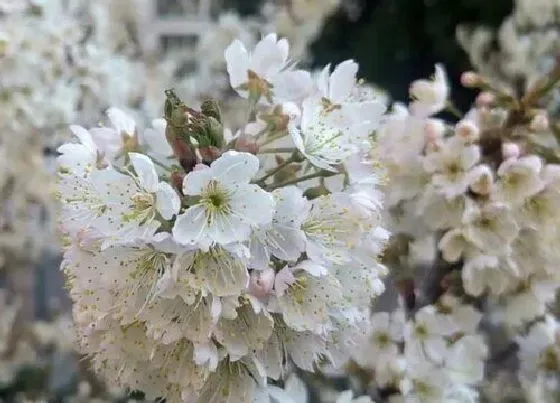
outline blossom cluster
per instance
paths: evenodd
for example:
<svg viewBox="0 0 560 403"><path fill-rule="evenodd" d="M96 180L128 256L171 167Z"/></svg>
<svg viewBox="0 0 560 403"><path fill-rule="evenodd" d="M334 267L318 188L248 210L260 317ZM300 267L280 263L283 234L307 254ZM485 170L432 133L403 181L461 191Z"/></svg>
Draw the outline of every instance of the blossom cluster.
<svg viewBox="0 0 560 403"><path fill-rule="evenodd" d="M557 28L560 20L560 4L555 0L516 0L513 12L502 23L497 33L488 27L476 26L459 26L457 30L457 38L460 44L469 55L471 63L477 72L485 76L495 86L513 93L518 92L520 84L523 90L527 89L554 66L557 55L560 50L560 33Z"/></svg>
<svg viewBox="0 0 560 403"><path fill-rule="evenodd" d="M392 393L391 402L423 402L478 401L478 393L476 388L484 378L484 361L487 355L487 346L478 329L482 314L469 305L463 303L456 297L446 293L436 304L422 307L408 320L403 306L393 312L378 312L372 315L371 329L366 338L358 345L353 357L354 361L363 368L372 371L376 388L383 390L393 390L399 393Z"/></svg>
<svg viewBox="0 0 560 403"><path fill-rule="evenodd" d="M554 264L560 257L555 246L559 236L554 222L558 219L560 195L558 176L560 165L548 163L523 143L523 133L546 131L546 115L538 114L522 128L503 137L500 130L511 123L505 110L485 106L475 107L453 126L430 116L445 107L447 92L443 69L438 65L436 78L434 82L418 81L412 85L411 92L415 99L408 111L398 105L379 132L379 143L386 160L392 181L387 190L387 205L393 216L393 231L407 233L416 240L429 234L433 242L424 242L424 248L429 248L436 244L444 260L451 265L451 270L458 270L462 279L462 287L467 295L477 297L486 292L492 297L502 297L504 320L511 325L515 326L545 313L547 304L553 300L560 280ZM429 249L419 254L436 256Z"/></svg>
<svg viewBox="0 0 560 403"><path fill-rule="evenodd" d="M260 401L268 401L267 379L280 380L292 365L309 372L324 360L338 366L345 362L353 345L367 327L371 297L381 294L386 269L377 259L389 235L381 226L381 199L377 186L381 176L371 135L385 112L385 104L356 80L358 65L350 60L339 64L332 72L329 65L314 80L310 73L296 68L289 56L289 42L269 33L250 51L237 39L224 51L231 86L246 102L249 123L235 132L227 128L216 101L204 101L200 111L190 108L170 90L166 91L165 116L141 134L132 118L114 107L108 111L110 127L70 127L78 141L60 146L58 192L62 207L60 223L66 242L63 265L74 306L74 319L82 352L89 356L95 369L114 385L142 390L148 398L204 402L246 402L256 395ZM339 190L331 192L325 187L324 178L340 178ZM279 140L284 147L272 147Z"/></svg>
<svg viewBox="0 0 560 403"><path fill-rule="evenodd" d="M397 103L377 130L378 151L390 179L384 188L387 225L393 236L386 254L409 309L421 309L416 315L438 303L439 296L446 292L466 300L475 301L486 321L505 330L506 341L520 347L520 366L534 367L529 376L522 368L517 377L528 394L535 385L525 379L535 379L535 360L547 368L558 364L555 347L540 346L534 341L553 320L553 307L560 284L560 276L555 264L559 260L557 222L560 217L559 165L555 154L554 129L548 113L537 104L558 79L558 69L554 69L519 98L494 88L491 81L475 72L465 72L461 79L464 86L482 89L473 107L463 116L449 101L449 86L443 66L437 65L432 80L416 80L410 87L412 102L407 106ZM476 357L476 376L467 381L482 386L481 363L487 354L484 342L477 336L477 345L470 344L470 357ZM456 121L452 123L441 118L440 112L456 113ZM427 278L422 278L417 270L422 267L429 267ZM557 391L557 381L545 383L548 388ZM375 380L383 379L383 372L376 367ZM448 324L445 336L453 335L453 325ZM552 356L547 364L542 364L543 354ZM445 398L445 389L439 388L439 399ZM553 332L549 331L549 343L554 344ZM525 350L532 349L533 359ZM407 358L406 369L411 365Z"/></svg>

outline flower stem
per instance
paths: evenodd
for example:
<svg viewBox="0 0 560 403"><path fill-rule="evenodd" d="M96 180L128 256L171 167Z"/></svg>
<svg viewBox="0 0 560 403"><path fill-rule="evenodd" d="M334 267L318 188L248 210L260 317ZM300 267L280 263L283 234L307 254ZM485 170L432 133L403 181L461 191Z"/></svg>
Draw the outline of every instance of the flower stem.
<svg viewBox="0 0 560 403"><path fill-rule="evenodd" d="M161 162L157 160L152 158L153 163L157 165L163 169L168 172L172 172L172 168L169 167L165 165Z"/></svg>
<svg viewBox="0 0 560 403"><path fill-rule="evenodd" d="M294 149L296 148L284 147L280 147L276 148L271 148L263 149L259 150L259 154L266 154L285 153L292 153L298 150Z"/></svg>
<svg viewBox="0 0 560 403"><path fill-rule="evenodd" d="M460 119L463 117L463 113L450 101L449 100L446 104L446 110L452 114L459 119Z"/></svg>
<svg viewBox="0 0 560 403"><path fill-rule="evenodd" d="M292 156L290 158L286 159L286 160L269 171L262 177L254 182L260 185L264 185L266 180L274 175L283 169L290 164L296 161L296 157Z"/></svg>
<svg viewBox="0 0 560 403"><path fill-rule="evenodd" d="M270 191L283 187L296 184L302 182L312 179L317 178L325 178L340 174L340 172L333 172L323 170L316 172L302 176L298 178L291 179L278 184L271 185L268 189Z"/></svg>
<svg viewBox="0 0 560 403"><path fill-rule="evenodd" d="M269 137L265 139L262 143L258 144L260 148L271 143L286 136L286 132L283 131L280 135L272 136Z"/></svg>

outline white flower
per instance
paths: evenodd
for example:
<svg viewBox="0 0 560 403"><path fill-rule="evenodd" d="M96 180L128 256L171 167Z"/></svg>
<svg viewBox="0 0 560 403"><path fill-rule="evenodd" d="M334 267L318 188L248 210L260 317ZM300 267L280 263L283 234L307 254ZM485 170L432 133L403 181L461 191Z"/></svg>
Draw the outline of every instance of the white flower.
<svg viewBox="0 0 560 403"><path fill-rule="evenodd" d="M451 345L448 350L445 359L445 365L453 382L464 384L475 384L483 380L484 376L484 366L488 353L488 349L481 336L475 335L465 335Z"/></svg>
<svg viewBox="0 0 560 403"><path fill-rule="evenodd" d="M520 375L534 381L540 371L556 371L560 362L560 347L559 342L560 326L557 320L550 315L546 315L544 321L538 322L532 326L529 332L526 336L521 336L517 337L517 342L520 348L518 355L521 363L521 368Z"/></svg>
<svg viewBox="0 0 560 403"><path fill-rule="evenodd" d="M548 185L541 191L525 199L523 203L515 212L515 217L520 226L536 230L544 234L554 233L556 227L555 223L558 216L558 210L560 207L560 192Z"/></svg>
<svg viewBox="0 0 560 403"><path fill-rule="evenodd" d="M425 189L424 195L419 197L416 214L422 217L427 226L432 230L452 228L460 226L466 203L465 197L461 194L451 197L447 197L439 192L434 186L430 186Z"/></svg>
<svg viewBox="0 0 560 403"><path fill-rule="evenodd" d="M198 200L183 213L178 216L173 227L173 235L177 242L184 244L194 244L204 249L208 249L212 244L227 244L233 242L240 242L248 240L252 228L271 222L274 211L274 202L273 197L258 186L248 183L258 170L259 166L258 158L250 154L231 151L225 153L219 158L207 169L193 171L184 178L183 187L184 196L197 196Z"/></svg>
<svg viewBox="0 0 560 403"><path fill-rule="evenodd" d="M110 168L93 171L89 177L81 178L71 175L69 179L62 173L64 180L59 183L59 190L65 203L63 207L66 213L63 221L64 229L73 233L91 226L106 237L104 244L119 240L128 242L151 235L160 225L160 219L169 220L179 212L180 204L179 196L168 183L159 181L153 162L143 154L130 153L129 158L135 172L128 175L122 174Z"/></svg>
<svg viewBox="0 0 560 403"><path fill-rule="evenodd" d="M253 97L256 101L262 97L266 98L271 103L273 99L285 101L303 99L311 89L312 83L310 73L300 70L292 70L289 65L289 43L284 39L278 40L276 34L272 33L264 37L255 47L252 53L249 53L241 41L235 39L226 50L225 55L231 85L242 97L249 98Z"/></svg>
<svg viewBox="0 0 560 403"><path fill-rule="evenodd" d="M498 253L510 244L517 236L519 229L509 210L506 205L499 203L489 203L480 207L472 203L468 203L464 213L463 220L464 227L463 234L466 239L480 249L494 253Z"/></svg>
<svg viewBox="0 0 560 403"><path fill-rule="evenodd" d="M71 126L70 129L75 136L79 139L80 143L67 143L60 146L57 150L61 155L57 157L57 162L59 169L66 170L77 176L85 176L104 162L100 159L99 150L93 141L90 133L85 129L79 126Z"/></svg>
<svg viewBox="0 0 560 403"><path fill-rule="evenodd" d="M356 350L353 355L354 359L362 366L374 369L381 376L389 370L389 363L397 358L399 351L397 344L403 341L404 315L399 311L392 314L385 312L381 312L373 314L370 321L370 331L363 343L358 344ZM362 353L365 349L369 352L366 354Z"/></svg>
<svg viewBox="0 0 560 403"><path fill-rule="evenodd" d="M442 65L436 63L435 68L435 75L433 80L418 80L412 83L410 90L410 95L415 100L411 103L410 108L413 115L420 117L425 117L437 113L445 108L449 91L446 74Z"/></svg>
<svg viewBox="0 0 560 403"><path fill-rule="evenodd" d="M487 289L491 290L492 294L499 295L505 292L515 281L515 275L509 267L502 262L495 256L480 255L466 259L462 269L462 275L463 285L467 293L474 296L479 296Z"/></svg>
<svg viewBox="0 0 560 403"><path fill-rule="evenodd" d="M419 355L424 355L427 359L436 363L442 362L445 356L446 350L446 342L443 336L449 336L456 332L457 328L450 317L436 312L434 306L426 306L419 310L415 316L414 320L407 323L404 329L404 336L406 344L406 351L412 354Z"/></svg>
<svg viewBox="0 0 560 403"><path fill-rule="evenodd" d="M352 60L346 60L337 65L332 73L329 72L331 68L330 64L325 67L319 76L317 84L325 108L340 108L343 115L346 115L362 125L367 125L371 131L376 129L383 114L386 110L385 104L381 99L377 98L374 94L362 91L357 81L358 64Z"/></svg>
<svg viewBox="0 0 560 403"><path fill-rule="evenodd" d="M220 297L225 296L232 296L239 295L241 291L247 288L249 279L249 275L247 267L243 259L231 251L219 246L214 246L205 251L203 250L188 250L179 255L174 261L172 271L174 280L185 284L192 291L188 294L183 292L182 297L191 299L188 303L192 304L192 298L200 292L205 296L209 294Z"/></svg>
<svg viewBox="0 0 560 403"><path fill-rule="evenodd" d="M543 184L540 178L540 173L542 166L542 162L539 157L533 155L516 159L505 160L498 169L498 176L499 180L496 183L491 195L494 200L515 205L522 203L527 198L537 193L543 188Z"/></svg>
<svg viewBox="0 0 560 403"><path fill-rule="evenodd" d="M445 195L450 198L463 193L467 188L469 184L468 172L480 160L480 148L476 145L467 145L457 138L454 137L447 140L443 145L440 150L431 153L426 156L424 162L424 166L427 172L433 172L432 184L436 187Z"/></svg>
<svg viewBox="0 0 560 403"><path fill-rule="evenodd" d="M352 143L351 134L362 138L369 133L365 130L352 131L352 122L345 122L346 126L334 121L346 119L340 110L326 110L319 100L314 98L308 98L303 103L301 123L301 128L297 128L292 122L289 127L292 139L296 147L306 158L312 164L316 167L336 172L336 166L342 163L345 158L358 151L357 146Z"/></svg>
<svg viewBox="0 0 560 403"><path fill-rule="evenodd" d="M108 160L113 161L119 157L122 157L128 151L134 151L126 148L130 144L136 144L136 123L133 119L120 109L114 108L109 108L106 112L112 127L101 127L89 129L94 142Z"/></svg>
<svg viewBox="0 0 560 403"><path fill-rule="evenodd" d="M322 334L330 328L330 311L342 303L341 287L336 278L323 272L308 272L320 266L313 264L308 264L304 262L293 269L294 279L285 292L273 299L269 305L270 311L282 313L284 320L289 327L299 332L308 331L318 334Z"/></svg>
<svg viewBox="0 0 560 403"><path fill-rule="evenodd" d="M306 241L305 233L302 229L302 225L307 216L311 204L303 197L303 192L298 188L294 186L290 186L276 190L272 193L276 201L274 215L272 220L269 224L256 228L251 235L250 242L251 259L250 264L252 268L261 269L268 267L271 255L286 261L294 261L298 259L301 254L305 249Z"/></svg>
<svg viewBox="0 0 560 403"><path fill-rule="evenodd" d="M312 201L312 206L308 216L304 222L302 228L307 238L306 251L310 259L320 262L328 262L341 263L350 261L351 249L359 244L362 231L361 217L350 209L351 204L345 194L338 193L320 197Z"/></svg>

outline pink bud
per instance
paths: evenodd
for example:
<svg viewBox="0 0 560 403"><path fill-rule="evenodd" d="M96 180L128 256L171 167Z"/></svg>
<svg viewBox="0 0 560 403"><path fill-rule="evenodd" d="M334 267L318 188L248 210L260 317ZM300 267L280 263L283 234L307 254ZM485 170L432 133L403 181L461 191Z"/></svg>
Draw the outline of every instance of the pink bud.
<svg viewBox="0 0 560 403"><path fill-rule="evenodd" d="M471 88L476 86L480 84L482 80L481 79L480 75L473 71L469 71L462 73L460 80L462 85L467 88Z"/></svg>
<svg viewBox="0 0 560 403"><path fill-rule="evenodd" d="M275 275L275 271L271 268L266 269L261 271L257 270L253 270L250 277L249 288L250 293L254 296L258 298L262 298L270 294L274 284Z"/></svg>
<svg viewBox="0 0 560 403"><path fill-rule="evenodd" d="M472 142L477 140L480 136L480 131L477 125L475 125L472 121L468 120L459 121L455 127L455 134L460 137L467 141Z"/></svg>
<svg viewBox="0 0 560 403"><path fill-rule="evenodd" d="M477 97L475 102L476 106L480 108L484 107L488 107L495 101L495 97L493 93L486 91L484 91L479 93Z"/></svg>
<svg viewBox="0 0 560 403"><path fill-rule="evenodd" d="M549 127L549 120L547 115L546 112L540 112L533 118L530 124L530 130L534 131L535 132L539 132L546 131Z"/></svg>
<svg viewBox="0 0 560 403"><path fill-rule="evenodd" d="M445 131L445 125L441 120L437 119L428 119L425 124L424 128L424 132L425 140L426 144L434 144L438 142L442 138Z"/></svg>
<svg viewBox="0 0 560 403"><path fill-rule="evenodd" d="M519 157L520 153L520 147L515 143L503 143L502 146L502 154L504 159L516 158Z"/></svg>

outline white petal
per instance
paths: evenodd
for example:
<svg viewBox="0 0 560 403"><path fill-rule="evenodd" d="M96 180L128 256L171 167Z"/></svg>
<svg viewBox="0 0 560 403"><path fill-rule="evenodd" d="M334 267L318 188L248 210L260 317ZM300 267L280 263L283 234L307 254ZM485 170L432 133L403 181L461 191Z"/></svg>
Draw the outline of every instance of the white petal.
<svg viewBox="0 0 560 403"><path fill-rule="evenodd" d="M145 155L137 153L129 153L130 160L138 177L140 183L143 188L147 191L151 193L155 193L158 188L158 184L159 180L156 172L155 167L151 159Z"/></svg>
<svg viewBox="0 0 560 403"><path fill-rule="evenodd" d="M231 86L235 89L248 80L249 55L245 47L242 42L238 40L234 40L225 51L225 58L227 65L227 70L229 75Z"/></svg>
<svg viewBox="0 0 560 403"><path fill-rule="evenodd" d="M327 64L323 69L317 80L317 86L323 97L329 98L329 81L331 64Z"/></svg>
<svg viewBox="0 0 560 403"><path fill-rule="evenodd" d="M165 134L166 121L163 119L155 119L152 123L153 128L147 128L144 132L143 137L149 148L152 152L158 155L165 156L169 156L173 154L172 148L167 141Z"/></svg>
<svg viewBox="0 0 560 403"><path fill-rule="evenodd" d="M121 143L122 141L120 136L113 128L100 127L89 129L89 131L91 136L94 142L98 149L102 150L109 158L115 157L119 153L121 149Z"/></svg>
<svg viewBox="0 0 560 403"><path fill-rule="evenodd" d="M274 199L271 194L263 190L257 185L247 184L249 185L239 185L231 196L230 205L231 211L237 216L242 218L244 222L254 226L266 224L272 221L274 210Z"/></svg>
<svg viewBox="0 0 560 403"><path fill-rule="evenodd" d="M286 71L275 75L271 82L273 89L274 98L283 101L296 101L304 99L307 96L311 94L313 87L313 82L310 73L302 70L296 70L294 71Z"/></svg>
<svg viewBox="0 0 560 403"><path fill-rule="evenodd" d="M87 147L90 151L95 152L97 151L97 147L94 142L90 133L84 128L80 126L75 125L71 125L70 128L71 132L80 140L81 144L82 144Z"/></svg>
<svg viewBox="0 0 560 403"><path fill-rule="evenodd" d="M202 206L195 205L191 207L184 213L177 216L172 232L175 241L182 244L194 244L198 242L203 238L204 232L207 227L207 222L205 210Z"/></svg>
<svg viewBox="0 0 560 403"><path fill-rule="evenodd" d="M183 181L182 190L185 195L200 195L206 187L212 178L212 172L208 167L207 169L195 170L186 175Z"/></svg>
<svg viewBox="0 0 560 403"><path fill-rule="evenodd" d="M337 66L331 75L330 79L329 98L335 102L339 102L347 98L350 94L355 85L357 72L359 67L357 63L352 60L347 60L337 65Z"/></svg>
<svg viewBox="0 0 560 403"><path fill-rule="evenodd" d="M158 211L165 220L170 220L174 215L178 213L180 209L181 203L179 196L173 188L167 183L162 182L158 184L156 194L156 207Z"/></svg>
<svg viewBox="0 0 560 403"><path fill-rule="evenodd" d="M296 267L297 269L301 269L316 277L322 276L327 274L328 272L327 268L320 264L311 260L306 260L299 263Z"/></svg>
<svg viewBox="0 0 560 403"><path fill-rule="evenodd" d="M258 171L259 167L259 161L257 157L248 153L233 151L228 151L211 164L211 170L212 176L220 180L220 182L227 184L230 183L248 183Z"/></svg>
<svg viewBox="0 0 560 403"><path fill-rule="evenodd" d="M277 74L284 66L286 59L286 48L282 45L278 46L276 33L269 34L259 42L252 53L249 68L259 75L261 78L268 79Z"/></svg>
<svg viewBox="0 0 560 403"><path fill-rule="evenodd" d="M136 125L133 119L120 109L114 108L110 108L107 110L107 114L113 126L117 131L119 135L125 134L131 137L135 134Z"/></svg>

